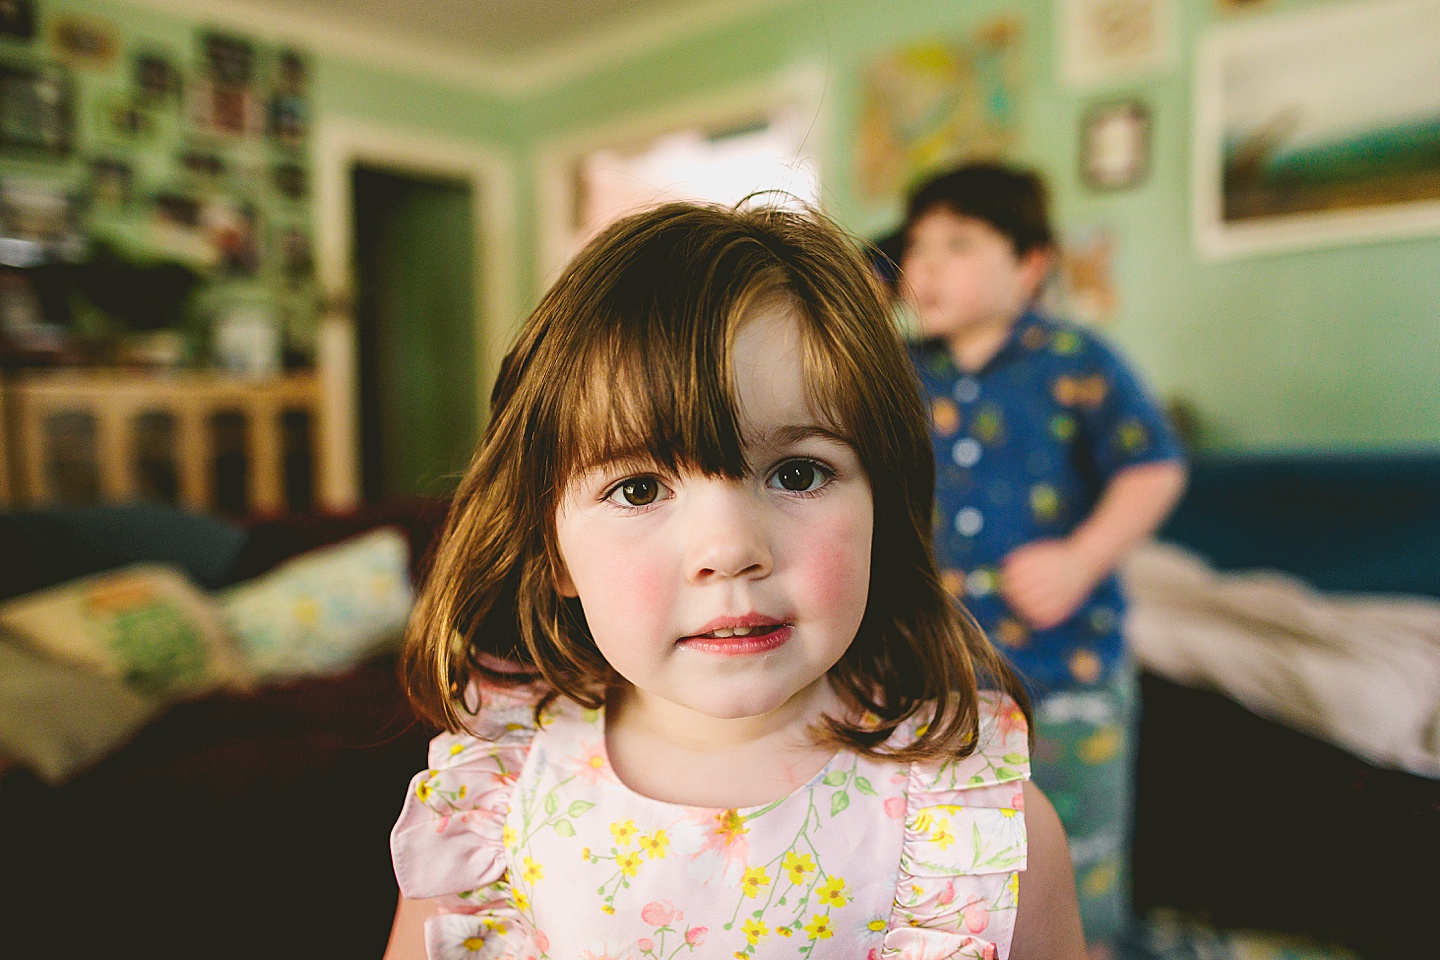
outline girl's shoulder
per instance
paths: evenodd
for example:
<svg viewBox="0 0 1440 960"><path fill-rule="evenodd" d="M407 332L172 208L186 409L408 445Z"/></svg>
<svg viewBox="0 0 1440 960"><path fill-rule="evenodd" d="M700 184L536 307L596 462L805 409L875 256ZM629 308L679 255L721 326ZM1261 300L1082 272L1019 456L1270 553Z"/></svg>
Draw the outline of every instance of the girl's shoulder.
<svg viewBox="0 0 1440 960"><path fill-rule="evenodd" d="M391 832L392 859L401 891L407 898L465 897L498 881L505 871L503 828L514 786L542 722L536 719L536 707L545 692L534 687L472 686L465 697L470 714L465 731L440 733L429 743L428 768L413 777L399 818Z"/></svg>
<svg viewBox="0 0 1440 960"><path fill-rule="evenodd" d="M996 956L1008 956L1018 904L1018 877L1028 861L1024 811L1024 781L1030 777L1027 723L1023 712L1014 700L999 692L983 691L978 702L980 718L976 748L966 756L932 763L913 763L909 766L904 817L904 837L896 896L885 947L939 956L959 955L960 948L977 949L983 943L994 944Z"/></svg>
<svg viewBox="0 0 1440 960"><path fill-rule="evenodd" d="M947 770L957 775L963 770L972 776L991 770L991 775L982 776L982 780L1005 779L1021 779L1029 776L1029 726L1024 712L1015 700L1001 691L984 689L977 692L978 731L974 750L964 757L911 765L934 774ZM933 716L933 706L926 706L899 726L890 737L889 745L900 746L911 743L923 732Z"/></svg>

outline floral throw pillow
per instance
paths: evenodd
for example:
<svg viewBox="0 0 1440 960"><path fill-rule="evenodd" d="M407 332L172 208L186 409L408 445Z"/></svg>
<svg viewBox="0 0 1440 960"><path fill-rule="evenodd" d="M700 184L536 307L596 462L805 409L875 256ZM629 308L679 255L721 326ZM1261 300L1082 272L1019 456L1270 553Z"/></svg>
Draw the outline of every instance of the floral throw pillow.
<svg viewBox="0 0 1440 960"><path fill-rule="evenodd" d="M245 678L243 663L234 653L216 605L178 569L162 565L138 564L75 580L0 603L0 626L49 657L120 681L137 693L164 701L201 694L222 686L241 683Z"/></svg>
<svg viewBox="0 0 1440 960"><path fill-rule="evenodd" d="M409 549L404 535L394 527L383 527L369 533L305 553L256 578L217 593L217 600L226 624L251 668L262 679L340 672L401 637L411 609L413 594L408 574Z"/></svg>

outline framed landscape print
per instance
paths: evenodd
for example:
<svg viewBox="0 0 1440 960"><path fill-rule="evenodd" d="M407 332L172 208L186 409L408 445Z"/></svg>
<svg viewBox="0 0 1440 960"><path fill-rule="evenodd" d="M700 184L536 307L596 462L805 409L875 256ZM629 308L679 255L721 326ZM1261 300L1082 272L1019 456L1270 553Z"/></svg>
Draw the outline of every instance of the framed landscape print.
<svg viewBox="0 0 1440 960"><path fill-rule="evenodd" d="M1204 36L1197 65L1193 170L1195 219L1199 249L1210 256L1231 256L1440 233L1440 0L1371 0L1224 24Z"/></svg>

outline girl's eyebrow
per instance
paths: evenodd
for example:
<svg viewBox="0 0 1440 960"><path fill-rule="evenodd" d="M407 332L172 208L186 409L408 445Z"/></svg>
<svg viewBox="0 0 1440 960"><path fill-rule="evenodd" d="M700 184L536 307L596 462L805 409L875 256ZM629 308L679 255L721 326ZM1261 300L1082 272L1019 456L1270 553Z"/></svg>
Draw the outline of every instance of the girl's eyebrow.
<svg viewBox="0 0 1440 960"><path fill-rule="evenodd" d="M850 441L834 431L815 423L778 426L765 432L760 438L762 445L772 448L781 448L797 444L807 440L816 439L851 446Z"/></svg>

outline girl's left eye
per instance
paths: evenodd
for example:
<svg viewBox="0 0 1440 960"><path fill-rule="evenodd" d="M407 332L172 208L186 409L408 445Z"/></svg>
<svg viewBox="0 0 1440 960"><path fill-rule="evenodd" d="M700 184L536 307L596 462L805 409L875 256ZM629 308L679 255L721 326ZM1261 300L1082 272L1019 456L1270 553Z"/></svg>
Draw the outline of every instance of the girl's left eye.
<svg viewBox="0 0 1440 960"><path fill-rule="evenodd" d="M771 477L772 483L785 491L799 493L816 491L825 485L833 475L828 469L814 461L806 459L792 459L784 462L775 470Z"/></svg>

